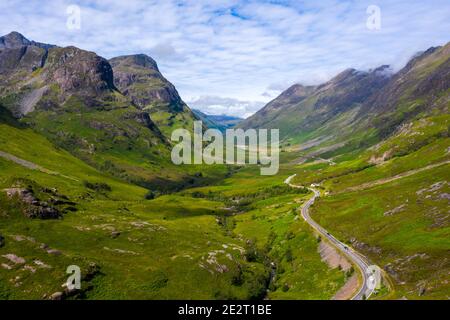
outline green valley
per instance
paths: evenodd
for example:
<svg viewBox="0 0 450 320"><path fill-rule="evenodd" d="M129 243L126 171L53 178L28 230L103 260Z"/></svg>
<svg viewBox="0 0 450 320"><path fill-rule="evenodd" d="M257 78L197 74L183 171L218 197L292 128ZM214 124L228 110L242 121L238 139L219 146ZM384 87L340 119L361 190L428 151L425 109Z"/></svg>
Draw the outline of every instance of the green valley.
<svg viewBox="0 0 450 320"><path fill-rule="evenodd" d="M450 137L450 44L431 48L413 57L404 68L396 72L384 65L367 71L348 69L320 85L293 85L247 119L225 116L211 116L191 109L184 103L174 85L163 76L155 60L144 54L123 55L109 59L73 46L61 47L28 40L16 31L0 38L0 299L68 299L119 300L126 299L319 300L360 298L358 290L366 285L364 272L349 252L382 269L382 286L361 299L447 299L450 295ZM280 170L276 175L260 176L261 158L254 164L175 165L171 159L171 132L180 128L192 132L195 121L203 120L204 129L280 129ZM74 265L81 268L81 289L67 288L67 268ZM321 234L304 216L305 209L323 230ZM344 245L344 249L333 242L334 238Z"/></svg>

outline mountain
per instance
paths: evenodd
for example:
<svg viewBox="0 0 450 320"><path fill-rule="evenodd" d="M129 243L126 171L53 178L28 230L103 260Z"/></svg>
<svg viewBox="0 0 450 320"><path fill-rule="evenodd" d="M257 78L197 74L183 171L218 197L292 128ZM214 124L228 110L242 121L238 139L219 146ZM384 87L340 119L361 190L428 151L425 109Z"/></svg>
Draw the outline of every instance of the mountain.
<svg viewBox="0 0 450 320"><path fill-rule="evenodd" d="M282 158L295 169L294 184L319 187L321 195L312 208L311 217L338 239L367 257L370 262L382 268L384 283L374 299L447 299L450 285L446 280L450 266L448 255L450 222L449 212L450 124L450 43L440 47L434 47L415 55L399 72L393 73L385 66L366 72L348 69L323 85L306 88L298 84L290 88L256 114L238 125L247 128L280 128L284 141Z"/></svg>
<svg viewBox="0 0 450 320"><path fill-rule="evenodd" d="M415 55L407 65L391 77L386 84L363 101L347 128L332 132L330 136L325 127L314 131L305 142L291 148L290 158L298 167L296 180L303 185L320 184L324 196L315 204L313 215L318 223L383 269L385 279L384 286L391 292L384 297L392 299L405 297L409 299L445 299L450 289L449 283L441 280L447 277L450 264L448 257L450 221L449 213L450 125L450 43L442 47L431 48L422 53ZM335 119L331 119L327 125L338 123L339 115Z"/></svg>
<svg viewBox="0 0 450 320"><path fill-rule="evenodd" d="M173 165L170 159L170 134L173 129L183 127L192 130L195 117L179 96L175 88L159 72L155 62L147 56L141 55L114 58L111 62L94 53L71 46L63 48L31 41L15 32L1 38L4 47L0 49L0 104L8 109L22 124L30 127L45 136L57 146L66 150L97 169L129 182L150 188L166 189L183 187L186 180L192 181L193 177L188 172L195 168L180 168Z"/></svg>
<svg viewBox="0 0 450 320"><path fill-rule="evenodd" d="M450 42L442 47L433 47L422 53L417 54L414 58L410 60L406 66L393 76L385 86L374 94L365 102L358 115L358 118L366 119L385 136L391 133L395 128L409 120L414 119L418 114L422 116L439 113L448 113L449 107L450 50Z"/></svg>
<svg viewBox="0 0 450 320"><path fill-rule="evenodd" d="M366 72L349 69L344 71L326 83L318 86L305 87L301 85L294 85L255 114L237 126L243 128L279 128L283 140L286 145L300 145L300 149L322 146L325 153L333 149L345 151L368 147L390 136L402 125L420 115L424 116L439 113L448 113L450 56L450 43L442 47L432 48L415 56L406 66L397 73L393 73L386 65Z"/></svg>
<svg viewBox="0 0 450 320"><path fill-rule="evenodd" d="M18 42L6 41L0 53L0 299L140 299L256 299L265 295L270 272L265 260L248 260L245 251L246 241L228 233L220 221L227 221L231 200L209 199L173 191L213 182L230 176L233 171L226 166L174 166L170 158L170 143L161 131L168 133L170 128L183 126L194 119L173 88L166 82L157 86L167 86L165 91L142 88L148 106L124 92L120 82L116 82L113 68L107 60L94 53L73 47L44 47L20 37ZM71 290L65 285L67 278L65 271L70 264L81 268L82 280L81 290Z"/></svg>
<svg viewBox="0 0 450 320"><path fill-rule="evenodd" d="M162 76L155 61L146 55L124 56L107 60L94 53L74 47L63 48L30 41L16 32L0 38L0 280L0 299L331 299L340 288L347 288L358 280L358 268L353 268L338 251L339 247L330 247L326 238L317 237L304 219L298 219L299 209L312 201L312 193L304 185L321 191L310 208L311 218L332 235L383 269L383 285L370 299L447 299L450 291L449 229L450 99L449 46L432 48L415 56L403 69L394 74L386 66L363 72L349 68L321 86L294 85L252 117L242 122L239 127L281 128L283 140L280 175L260 176L260 166L203 165L175 166L170 159L171 145L167 138L174 127L188 128L197 116L210 126L227 126L238 120L225 116L210 116L197 111L195 117L183 102L173 85ZM83 275L81 290L62 288L67 279L66 268L71 265L79 266ZM286 185L287 177L298 189Z"/></svg>
<svg viewBox="0 0 450 320"><path fill-rule="evenodd" d="M241 118L232 116L224 115L208 115L196 109L193 109L193 113L209 128L217 129L223 132L227 129L235 127L239 123L244 120Z"/></svg>
<svg viewBox="0 0 450 320"><path fill-rule="evenodd" d="M27 39L21 34L17 32L14 31L4 36L0 36L0 49L11 49L18 48L24 46L32 46L44 49L45 50L56 47L55 45L48 44L31 41Z"/></svg>
<svg viewBox="0 0 450 320"><path fill-rule="evenodd" d="M164 134L169 138L172 131L177 128L187 128L192 130L193 126L193 122L196 118L190 109L181 99L174 85L167 80L160 72L156 62L149 56L142 54L132 55L116 57L109 60L114 72L114 83L121 93L130 98L137 107L150 113L152 118Z"/></svg>
<svg viewBox="0 0 450 320"><path fill-rule="evenodd" d="M302 140L319 128L330 125L329 132L343 129L351 122L364 101L375 92L384 86L389 80L390 76L387 65L367 72L358 71L354 69L347 69L326 83L318 86L303 86L298 84L294 85L285 91L259 111L239 124L239 128L279 128L281 138L294 143Z"/></svg>

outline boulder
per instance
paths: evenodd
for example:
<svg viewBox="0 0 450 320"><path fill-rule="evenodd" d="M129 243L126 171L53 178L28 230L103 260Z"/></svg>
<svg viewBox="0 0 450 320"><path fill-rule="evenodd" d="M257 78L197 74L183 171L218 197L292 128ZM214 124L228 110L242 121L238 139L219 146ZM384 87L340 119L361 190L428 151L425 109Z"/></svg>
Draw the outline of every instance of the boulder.
<svg viewBox="0 0 450 320"><path fill-rule="evenodd" d="M61 292L57 292L53 293L50 297L50 300L62 300L63 296L63 293Z"/></svg>

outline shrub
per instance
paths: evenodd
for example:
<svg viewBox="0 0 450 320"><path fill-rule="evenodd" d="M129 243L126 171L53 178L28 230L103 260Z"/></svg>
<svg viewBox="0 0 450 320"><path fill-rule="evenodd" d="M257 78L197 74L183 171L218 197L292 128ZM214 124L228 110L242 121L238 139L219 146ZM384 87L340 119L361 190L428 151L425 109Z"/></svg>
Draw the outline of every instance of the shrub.
<svg viewBox="0 0 450 320"><path fill-rule="evenodd" d="M156 194L152 191L150 190L146 193L145 198L147 200L153 200L156 196Z"/></svg>
<svg viewBox="0 0 450 320"><path fill-rule="evenodd" d="M108 184L101 182L102 183L95 182L97 183L93 183L86 181L84 181L84 186L89 189L99 192L108 192L112 191L112 189Z"/></svg>
<svg viewBox="0 0 450 320"><path fill-rule="evenodd" d="M286 233L285 238L286 240L290 240L294 238L295 238L295 234L291 231L290 231Z"/></svg>
<svg viewBox="0 0 450 320"><path fill-rule="evenodd" d="M287 263L288 262L292 262L293 260L293 256L291 248L288 248L286 251L285 255Z"/></svg>

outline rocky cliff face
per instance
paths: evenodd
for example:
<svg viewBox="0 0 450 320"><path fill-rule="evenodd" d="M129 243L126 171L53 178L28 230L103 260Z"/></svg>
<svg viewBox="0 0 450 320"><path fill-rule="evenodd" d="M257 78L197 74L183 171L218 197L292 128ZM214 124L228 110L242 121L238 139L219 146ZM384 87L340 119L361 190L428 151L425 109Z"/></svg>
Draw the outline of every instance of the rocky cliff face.
<svg viewBox="0 0 450 320"><path fill-rule="evenodd" d="M193 121L197 119L188 106L183 102L174 85L167 80L160 72L156 63L153 59L146 55L141 54L136 55L120 56L109 60L113 68L114 76L114 83L121 93L132 100L137 107L150 113L151 118L165 135L166 137L170 138L171 132L177 128L185 128L189 130L193 130Z"/></svg>
<svg viewBox="0 0 450 320"><path fill-rule="evenodd" d="M163 108L168 111L173 112L181 112L185 106L174 86L162 76L155 61L147 55L142 54L134 55L122 56L111 59L109 59L114 71L114 82L118 89L125 95L131 98L134 103L142 109L156 107L160 109Z"/></svg>
<svg viewBox="0 0 450 320"><path fill-rule="evenodd" d="M98 96L105 92L110 92L115 90L113 73L112 68L108 61L92 52L85 51L74 47L67 47L65 48L54 48L49 50L48 57L42 72L41 76L45 83L51 82L58 85L62 95L68 95L76 93L85 96Z"/></svg>
<svg viewBox="0 0 450 320"><path fill-rule="evenodd" d="M76 97L84 101L86 105L95 105L100 100L115 100L114 94L115 88L112 68L107 60L93 53L73 47L62 48L32 41L17 33L13 32L0 38L0 95L4 100L4 104L18 116L24 115L37 109L59 109L70 97Z"/></svg>
<svg viewBox="0 0 450 320"><path fill-rule="evenodd" d="M376 69L363 72L352 69L347 69L326 83L315 87L304 87L300 85L294 85L254 115L239 124L243 128L279 128L283 140L288 144L313 145L323 153L332 150L343 151L362 149L379 142L400 131L402 127L419 118L449 113L450 99L449 93L450 85L450 43L442 47L431 48L413 57L407 65L397 73L393 73L388 66L382 66Z"/></svg>

